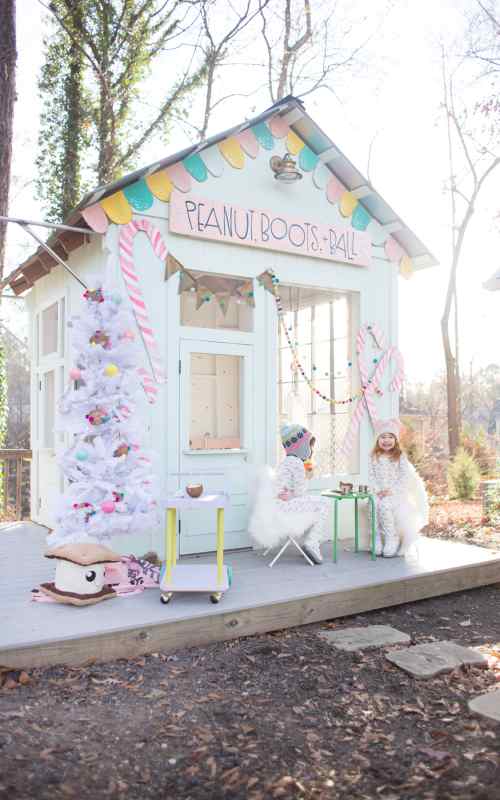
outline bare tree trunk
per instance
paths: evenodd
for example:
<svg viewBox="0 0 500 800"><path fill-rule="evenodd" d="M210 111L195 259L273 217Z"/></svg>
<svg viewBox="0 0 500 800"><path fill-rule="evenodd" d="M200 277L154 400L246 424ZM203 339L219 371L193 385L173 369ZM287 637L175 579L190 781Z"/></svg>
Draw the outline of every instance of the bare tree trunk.
<svg viewBox="0 0 500 800"><path fill-rule="evenodd" d="M0 20L0 215L4 216L8 214L12 148L14 104L16 99L15 86L15 73L17 57L16 47L15 0L2 0L2 14ZM6 224L0 224L0 280L4 270L6 233Z"/></svg>

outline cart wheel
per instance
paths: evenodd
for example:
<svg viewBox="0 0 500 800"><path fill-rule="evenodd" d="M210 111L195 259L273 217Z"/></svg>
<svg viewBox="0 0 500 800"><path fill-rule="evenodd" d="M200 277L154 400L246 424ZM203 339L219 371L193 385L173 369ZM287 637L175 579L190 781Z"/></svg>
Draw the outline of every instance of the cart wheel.
<svg viewBox="0 0 500 800"><path fill-rule="evenodd" d="M164 604L168 604L172 598L173 594L174 593L169 593L163 594L163 592L160 596L161 603Z"/></svg>
<svg viewBox="0 0 500 800"><path fill-rule="evenodd" d="M220 592L209 595L211 596L210 597L210 601L214 604L215 604L219 603L222 597L222 593Z"/></svg>

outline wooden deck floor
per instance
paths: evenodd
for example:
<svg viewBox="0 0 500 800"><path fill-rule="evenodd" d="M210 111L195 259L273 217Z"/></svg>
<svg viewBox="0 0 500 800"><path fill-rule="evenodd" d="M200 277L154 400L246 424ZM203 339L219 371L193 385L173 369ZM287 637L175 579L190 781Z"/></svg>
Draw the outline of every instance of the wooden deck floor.
<svg viewBox="0 0 500 800"><path fill-rule="evenodd" d="M150 589L139 595L117 599L94 606L81 608L30 602L30 590L41 582L53 578L53 564L41 556L45 545L45 529L32 524L14 523L0 527L0 665L32 667L61 663L80 664L91 658L104 660L197 645L344 616L493 583L500 582L500 554L482 548L423 538L418 558L378 559L373 563L367 553L356 554L342 549L337 566L328 560L321 566L310 567L290 549L272 570L260 556L250 552L228 553L225 561L233 566L233 585L219 605L212 605L206 595L177 595L168 606L161 605L158 590ZM325 548L325 556L330 557L330 548Z"/></svg>

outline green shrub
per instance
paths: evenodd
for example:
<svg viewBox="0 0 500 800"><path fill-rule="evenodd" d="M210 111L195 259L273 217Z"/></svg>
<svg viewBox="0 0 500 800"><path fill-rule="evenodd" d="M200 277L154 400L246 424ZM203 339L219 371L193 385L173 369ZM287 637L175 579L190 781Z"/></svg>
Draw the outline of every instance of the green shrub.
<svg viewBox="0 0 500 800"><path fill-rule="evenodd" d="M461 445L465 451L471 455L477 464L482 475L485 476L493 473L495 466L495 453L493 449L489 444L484 430L481 428L475 432L470 426L465 425L461 438Z"/></svg>
<svg viewBox="0 0 500 800"><path fill-rule="evenodd" d="M479 485L480 479L480 471L478 466L473 457L462 448L460 448L448 468L448 481L450 494L464 500L469 500L473 498Z"/></svg>

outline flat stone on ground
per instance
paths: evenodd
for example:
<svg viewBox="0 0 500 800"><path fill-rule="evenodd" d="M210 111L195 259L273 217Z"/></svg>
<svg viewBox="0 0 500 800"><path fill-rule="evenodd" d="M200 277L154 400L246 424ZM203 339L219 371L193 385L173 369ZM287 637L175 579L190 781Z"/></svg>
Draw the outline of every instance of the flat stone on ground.
<svg viewBox="0 0 500 800"><path fill-rule="evenodd" d="M338 649L351 652L368 648L381 647L388 645L410 643L410 637L406 634L386 625L369 625L371 626L346 628L341 630L321 631L319 635Z"/></svg>
<svg viewBox="0 0 500 800"><path fill-rule="evenodd" d="M500 690L496 690L479 696L469 701L468 706L471 711L489 719L500 722Z"/></svg>
<svg viewBox="0 0 500 800"><path fill-rule="evenodd" d="M487 661L485 657L471 649L449 641L420 644L403 650L397 650L385 655L387 659L408 673L417 678L431 678L443 673L449 672L463 665L487 666Z"/></svg>

